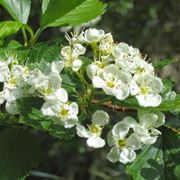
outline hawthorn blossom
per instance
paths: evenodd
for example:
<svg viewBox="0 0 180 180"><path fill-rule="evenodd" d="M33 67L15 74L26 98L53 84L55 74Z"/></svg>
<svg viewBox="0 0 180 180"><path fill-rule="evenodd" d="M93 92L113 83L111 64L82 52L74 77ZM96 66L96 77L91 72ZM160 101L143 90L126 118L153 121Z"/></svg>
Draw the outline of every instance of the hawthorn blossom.
<svg viewBox="0 0 180 180"><path fill-rule="evenodd" d="M128 135L131 127L127 122L123 120L124 121L119 122L113 126L112 130L108 133L108 145L112 147L110 151L107 155L108 160L114 163L120 161L118 162L122 162L124 164L129 163L135 160L136 156L135 150L137 150L141 148L141 143L139 140L138 136L134 133L133 133L130 135ZM128 120L127 117L126 120Z"/></svg>
<svg viewBox="0 0 180 180"><path fill-rule="evenodd" d="M129 73L125 71L119 70L119 68L112 64L104 68L102 75L98 76L94 76L92 80L94 88L102 88L107 95L111 95L116 97L117 99L122 100L123 100L129 96L129 88L128 84L130 83L132 78L130 74Z"/></svg>
<svg viewBox="0 0 180 180"><path fill-rule="evenodd" d="M77 113L78 115L78 106L75 102L69 103L70 102L63 103L59 101L55 100L57 101L46 101L43 105L41 109L42 112L44 116L48 116L52 118L55 123L63 125L66 128L71 128L77 124L78 120Z"/></svg>
<svg viewBox="0 0 180 180"><path fill-rule="evenodd" d="M76 128L78 136L81 137L87 138L87 145L90 147L96 148L100 148L104 146L105 144L104 138L103 140L101 137L102 131L104 126L109 123L109 116L105 111L101 110L98 110L93 114L92 119L92 124L88 125L88 129L86 129L83 125L79 124L77 124Z"/></svg>
<svg viewBox="0 0 180 180"><path fill-rule="evenodd" d="M73 44L72 48L71 46L66 46L62 48L61 53L63 60L64 65L65 67L69 67L72 68L73 71L78 71L80 68L82 64L82 62L80 58L79 60L79 56L84 54L86 50L87 49L80 44Z"/></svg>

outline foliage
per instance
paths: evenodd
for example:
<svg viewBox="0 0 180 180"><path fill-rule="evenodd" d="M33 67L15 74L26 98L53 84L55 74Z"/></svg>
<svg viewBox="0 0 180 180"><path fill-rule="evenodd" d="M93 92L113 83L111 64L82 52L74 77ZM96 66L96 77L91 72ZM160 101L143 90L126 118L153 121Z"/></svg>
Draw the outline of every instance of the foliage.
<svg viewBox="0 0 180 180"><path fill-rule="evenodd" d="M41 157L41 153L42 153L38 144L35 140L33 135L27 130L26 130L21 127L8 127L10 128L6 128L0 132L0 142L1 146L0 153L1 160L0 165L0 179L5 180L16 179L21 178L27 175L33 166L34 167L40 161Z"/></svg>

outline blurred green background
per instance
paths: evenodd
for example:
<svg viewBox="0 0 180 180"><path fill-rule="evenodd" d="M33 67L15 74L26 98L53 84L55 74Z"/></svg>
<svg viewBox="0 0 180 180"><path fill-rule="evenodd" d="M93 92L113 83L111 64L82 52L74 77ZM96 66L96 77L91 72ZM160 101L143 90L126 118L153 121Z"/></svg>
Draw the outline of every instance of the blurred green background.
<svg viewBox="0 0 180 180"><path fill-rule="evenodd" d="M116 42L126 42L131 45L140 49L143 55L147 55L147 58L154 62L164 59L172 59L177 61L177 62L164 68L161 72L157 73L164 78L169 78L177 83L177 90L180 91L180 80L179 76L180 66L180 0L109 0L105 0L108 4L107 12L102 16L100 21L92 27L101 28L112 33ZM55 139L46 134L40 133L38 135L44 152L42 161L39 167L35 168L27 179L31 180L50 179L77 180L95 180L108 179L110 180L131 179L123 173L123 165L119 164L110 164L105 158L106 150L97 150L93 151L92 149L86 147L84 139L75 138L66 142ZM49 28L43 32L43 33L40 37L39 41L58 41L62 44L65 43L64 34L61 28ZM40 15L41 1L33 0L30 18L30 24L35 31L38 28ZM11 18L4 9L0 7L0 20L8 20ZM20 33L14 39L21 39Z"/></svg>

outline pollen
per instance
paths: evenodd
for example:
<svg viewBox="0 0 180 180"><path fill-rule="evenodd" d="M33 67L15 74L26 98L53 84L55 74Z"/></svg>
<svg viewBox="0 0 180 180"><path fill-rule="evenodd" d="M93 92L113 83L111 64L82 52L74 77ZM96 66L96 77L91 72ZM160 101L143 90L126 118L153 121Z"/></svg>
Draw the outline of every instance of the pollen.
<svg viewBox="0 0 180 180"><path fill-rule="evenodd" d="M9 84L16 85L17 81L16 78L13 77L9 79L8 82Z"/></svg>
<svg viewBox="0 0 180 180"><path fill-rule="evenodd" d="M109 81L106 83L108 87L113 88L115 86L113 81Z"/></svg>
<svg viewBox="0 0 180 180"><path fill-rule="evenodd" d="M127 141L121 139L117 141L119 142L117 143L120 148L121 148L125 147L127 143L125 142Z"/></svg>
<svg viewBox="0 0 180 180"><path fill-rule="evenodd" d="M145 86L141 86L140 88L141 94L145 95L148 94L149 90L149 88Z"/></svg>
<svg viewBox="0 0 180 180"><path fill-rule="evenodd" d="M97 126L93 124L88 126L89 130L92 134L99 135L101 135L102 129L102 128Z"/></svg>
<svg viewBox="0 0 180 180"><path fill-rule="evenodd" d="M68 115L69 111L68 109L62 108L58 114L63 117L66 117Z"/></svg>

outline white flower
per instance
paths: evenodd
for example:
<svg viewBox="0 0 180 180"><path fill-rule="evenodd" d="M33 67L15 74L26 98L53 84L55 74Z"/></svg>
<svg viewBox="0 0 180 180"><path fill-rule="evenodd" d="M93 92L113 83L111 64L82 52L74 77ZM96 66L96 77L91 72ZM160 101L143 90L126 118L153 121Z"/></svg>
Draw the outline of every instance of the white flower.
<svg viewBox="0 0 180 180"><path fill-rule="evenodd" d="M64 66L62 62L63 61L55 61L51 63L51 73L59 73L63 70Z"/></svg>
<svg viewBox="0 0 180 180"><path fill-rule="evenodd" d="M88 126L88 129L86 129L83 125L79 124L76 127L77 133L79 137L82 137L87 138L87 145L90 147L96 148L100 148L104 146L105 144L104 138L103 140L101 137L102 131L104 126L109 123L109 118L108 114L104 111L100 110L98 110L93 114L92 119L92 124Z"/></svg>
<svg viewBox="0 0 180 180"><path fill-rule="evenodd" d="M85 40L87 43L91 44L99 42L104 36L105 34L103 30L98 30L94 28L90 28L86 30L84 34Z"/></svg>
<svg viewBox="0 0 180 180"><path fill-rule="evenodd" d="M71 128L77 124L78 120L77 113L78 115L78 106L75 102L68 104L70 103L64 103L57 101L48 101L44 103L41 109L43 115L47 116L52 117L53 120L57 123L62 125L66 128Z"/></svg>
<svg viewBox="0 0 180 180"><path fill-rule="evenodd" d="M86 72L88 77L92 80L94 76L101 76L104 70L104 69L108 64L108 62L104 61L95 61L97 62L93 62L93 63L88 65L86 68Z"/></svg>
<svg viewBox="0 0 180 180"><path fill-rule="evenodd" d="M127 137L126 137L128 134L131 127L129 126L127 122L123 120L123 121L120 122L113 126L112 131L111 130L108 134L108 142L109 146L113 146L112 147L110 151L107 155L108 160L114 163L120 161L118 162L122 162L124 164L131 162L135 160L136 156L135 150L137 150L141 148L141 143L138 138L134 133ZM132 119L129 120L132 121Z"/></svg>
<svg viewBox="0 0 180 180"><path fill-rule="evenodd" d="M82 62L79 58L79 56L84 54L86 50L85 47L84 47L80 44L73 44L73 47L67 46L63 47L61 51L61 54L63 58L63 62L65 67L71 67L73 71L78 71L80 68L82 64Z"/></svg>
<svg viewBox="0 0 180 180"><path fill-rule="evenodd" d="M116 97L117 99L122 100L123 100L129 96L129 89L128 84L131 82L132 78L130 74L129 73L119 69L117 66L112 64L106 67L105 68L101 76L94 76L92 80L93 82L93 86L96 88L102 88L107 95L112 95Z"/></svg>
<svg viewBox="0 0 180 180"><path fill-rule="evenodd" d="M117 44L113 49L112 54L116 59L126 60L127 58L129 61L130 57L132 59L135 57L141 57L141 55L138 49L128 45L128 44L122 42L122 43Z"/></svg>
<svg viewBox="0 0 180 180"><path fill-rule="evenodd" d="M10 73L9 69L8 64L7 62L3 61L0 60L0 82L2 82L6 81L9 77Z"/></svg>
<svg viewBox="0 0 180 180"><path fill-rule="evenodd" d="M104 54L102 55L107 54L111 54L112 50L113 46L114 48L114 43L113 38L111 34L112 33L107 33L109 34L105 34L104 38L100 41L99 46L99 50Z"/></svg>
<svg viewBox="0 0 180 180"><path fill-rule="evenodd" d="M145 74L136 82L135 81L131 81L132 84L130 85L131 93L131 94L136 96L137 99L139 104L144 107L153 106L151 107L159 106L162 100L162 97L158 94L162 91L163 87L162 81L160 78L152 76L153 75Z"/></svg>
<svg viewBox="0 0 180 180"><path fill-rule="evenodd" d="M136 134L139 138L142 143L147 144L152 144L156 142L158 135L162 134L161 133L160 131L155 128L157 128L161 126L165 123L165 117L163 113L161 112L154 112L138 111L138 114L139 124L134 126L134 130Z"/></svg>

